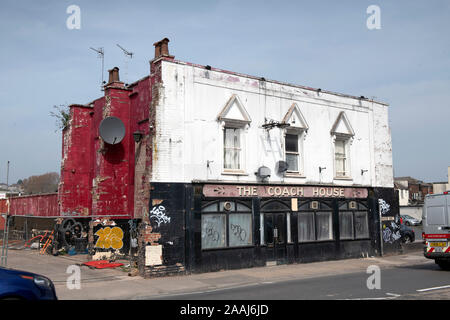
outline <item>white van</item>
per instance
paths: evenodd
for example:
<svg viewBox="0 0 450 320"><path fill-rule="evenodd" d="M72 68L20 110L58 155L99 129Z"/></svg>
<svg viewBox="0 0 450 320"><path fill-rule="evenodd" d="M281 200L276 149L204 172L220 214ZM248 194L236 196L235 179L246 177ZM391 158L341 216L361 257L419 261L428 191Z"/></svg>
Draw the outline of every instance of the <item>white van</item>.
<svg viewBox="0 0 450 320"><path fill-rule="evenodd" d="M450 195L448 191L441 194L430 194L425 196L425 200L423 208L423 214L422 218L423 228L423 237L425 245L424 250L424 256L430 259L434 259L437 264L444 270L450 270Z"/></svg>

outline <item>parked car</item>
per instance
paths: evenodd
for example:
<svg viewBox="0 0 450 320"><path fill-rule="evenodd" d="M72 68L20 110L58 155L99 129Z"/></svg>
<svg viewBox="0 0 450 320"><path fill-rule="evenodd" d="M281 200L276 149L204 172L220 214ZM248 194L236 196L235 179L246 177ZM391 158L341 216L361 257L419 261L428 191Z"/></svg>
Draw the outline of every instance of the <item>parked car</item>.
<svg viewBox="0 0 450 320"><path fill-rule="evenodd" d="M0 267L0 300L57 300L55 288L51 280L44 276L28 272L6 268Z"/></svg>
<svg viewBox="0 0 450 320"><path fill-rule="evenodd" d="M404 243L410 243L415 241L415 234L413 229L402 224L400 225L400 229L401 241Z"/></svg>
<svg viewBox="0 0 450 320"><path fill-rule="evenodd" d="M413 225L411 226L421 225L422 223L422 221L408 215L401 215L400 217L402 220L402 224L404 224L408 226Z"/></svg>

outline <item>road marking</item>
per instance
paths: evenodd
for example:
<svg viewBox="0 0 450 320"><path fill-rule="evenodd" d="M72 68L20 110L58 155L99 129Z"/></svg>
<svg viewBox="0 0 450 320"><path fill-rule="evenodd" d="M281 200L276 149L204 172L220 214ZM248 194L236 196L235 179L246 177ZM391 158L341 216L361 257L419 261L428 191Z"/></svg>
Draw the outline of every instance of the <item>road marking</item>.
<svg viewBox="0 0 450 320"><path fill-rule="evenodd" d="M419 292L423 292L435 290L445 289L450 288L450 285L446 285L444 286L436 287L421 289L415 291Z"/></svg>
<svg viewBox="0 0 450 320"><path fill-rule="evenodd" d="M370 298L360 298L344 299L347 300L387 300L394 299L401 296L402 295L391 293L387 293L385 294L389 296L388 297L384 297Z"/></svg>
<svg viewBox="0 0 450 320"><path fill-rule="evenodd" d="M387 293L385 294L391 296L395 297L399 297L401 295L392 293Z"/></svg>

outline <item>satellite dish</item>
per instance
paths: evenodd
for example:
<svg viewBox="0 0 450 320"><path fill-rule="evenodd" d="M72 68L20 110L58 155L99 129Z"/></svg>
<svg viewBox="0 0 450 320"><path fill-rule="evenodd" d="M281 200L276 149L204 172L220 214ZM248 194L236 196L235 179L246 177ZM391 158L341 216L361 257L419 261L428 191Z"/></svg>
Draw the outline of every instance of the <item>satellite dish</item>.
<svg viewBox="0 0 450 320"><path fill-rule="evenodd" d="M258 170L256 174L262 179L265 179L269 177L271 173L269 168L265 166L261 166Z"/></svg>
<svg viewBox="0 0 450 320"><path fill-rule="evenodd" d="M121 142L125 135L125 127L123 123L119 118L115 117L107 117L101 121L99 128L99 133L102 139L107 143L112 145L117 144Z"/></svg>
<svg viewBox="0 0 450 320"><path fill-rule="evenodd" d="M277 165L277 172L279 173L283 173L288 170L288 163L285 161L278 161L276 167Z"/></svg>

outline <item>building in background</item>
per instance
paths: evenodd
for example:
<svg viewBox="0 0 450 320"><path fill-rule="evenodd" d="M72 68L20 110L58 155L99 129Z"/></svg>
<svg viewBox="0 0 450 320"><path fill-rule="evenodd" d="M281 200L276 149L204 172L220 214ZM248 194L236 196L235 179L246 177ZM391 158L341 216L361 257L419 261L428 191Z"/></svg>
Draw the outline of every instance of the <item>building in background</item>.
<svg viewBox="0 0 450 320"><path fill-rule="evenodd" d="M446 183L427 183L417 179L407 176L409 177L398 177L394 178L395 189L398 191L399 197L400 211L400 215L408 215L421 221L422 219L422 210L426 194L441 193L446 190Z"/></svg>
<svg viewBox="0 0 450 320"><path fill-rule="evenodd" d="M128 85L120 81L118 68L111 68L103 96L87 104L70 105L70 124L63 130L61 178L58 194L51 195L39 206L37 197L25 207L23 199L12 201L8 209L17 221L41 215L51 224L57 219L60 231L85 238L92 258L110 257L117 253L137 255L141 276L187 271L197 272L285 263L302 262L370 256L399 248L398 199L394 192L391 137L388 119L388 105L374 100L256 77L176 60L169 53L167 38L155 43L155 57L150 62L150 75Z"/></svg>
<svg viewBox="0 0 450 320"><path fill-rule="evenodd" d="M448 168L448 172L447 176L448 180L444 182L434 182L433 185L433 193L435 194L442 193L446 191L450 191L450 165Z"/></svg>

